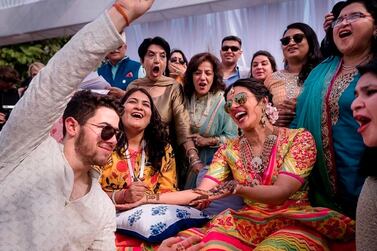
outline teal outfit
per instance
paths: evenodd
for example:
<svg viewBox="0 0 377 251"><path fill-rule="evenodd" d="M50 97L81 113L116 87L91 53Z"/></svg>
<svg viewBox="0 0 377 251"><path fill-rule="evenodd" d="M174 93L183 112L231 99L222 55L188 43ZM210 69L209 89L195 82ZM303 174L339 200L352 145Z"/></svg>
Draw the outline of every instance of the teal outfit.
<svg viewBox="0 0 377 251"><path fill-rule="evenodd" d="M204 137L219 137L220 143L225 143L228 138L233 138L237 136L237 127L228 114L225 112L224 107L225 102L223 92L221 90L215 94L209 93L205 96L198 99L194 96L186 102L186 107L190 115L190 126L192 134L197 133ZM211 163L213 157L219 146L211 146L209 147L198 148L201 161L207 165Z"/></svg>
<svg viewBox="0 0 377 251"><path fill-rule="evenodd" d="M357 200L364 182L365 178L359 174L361 155L362 157L365 148L362 138L357 131L358 125L352 115L351 104L355 97L354 94L355 86L361 75L356 71L342 78L335 79L338 73L342 63L340 57L330 57L314 68L304 83L303 91L298 98L296 109L296 117L290 126L296 128L305 128L310 131L316 140L317 150L317 160L310 177L309 182L310 189L309 194L312 205L327 207L344 213L351 217L355 216Z"/></svg>
<svg viewBox="0 0 377 251"><path fill-rule="evenodd" d="M210 92L205 96L199 98L198 99L194 93L190 100L186 99L186 107L190 115L190 123L191 133L198 133L204 137L218 137L221 144L225 143L229 138L236 138L238 130L236 125L224 109L225 101L222 90L214 94ZM210 146L206 147L198 148L199 152L199 156L201 160L206 166L199 172L198 176L191 172L188 177L186 183L185 188L193 188L200 184L203 177L208 171L208 166L211 164L213 157L219 146ZM216 215L224 210L228 208L232 208L236 210L242 208L243 204L242 198L238 196L232 196L213 202L205 210L206 213L210 215Z"/></svg>

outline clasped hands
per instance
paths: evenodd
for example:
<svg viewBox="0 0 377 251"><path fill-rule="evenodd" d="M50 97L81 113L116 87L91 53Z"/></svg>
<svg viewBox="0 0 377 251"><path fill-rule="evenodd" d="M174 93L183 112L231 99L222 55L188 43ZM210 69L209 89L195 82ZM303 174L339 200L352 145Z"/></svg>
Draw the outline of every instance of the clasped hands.
<svg viewBox="0 0 377 251"><path fill-rule="evenodd" d="M139 201L143 198L148 189L148 187L141 181L135 181L137 182L133 182L126 188L121 190L123 193L122 197L123 199L122 203L120 203L115 205L117 210L122 211L130 209L134 207L133 205Z"/></svg>

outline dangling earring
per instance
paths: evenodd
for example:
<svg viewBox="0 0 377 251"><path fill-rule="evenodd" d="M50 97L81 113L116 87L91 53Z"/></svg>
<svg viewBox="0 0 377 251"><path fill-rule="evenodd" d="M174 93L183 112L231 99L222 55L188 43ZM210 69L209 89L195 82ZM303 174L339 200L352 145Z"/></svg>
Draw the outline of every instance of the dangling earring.
<svg viewBox="0 0 377 251"><path fill-rule="evenodd" d="M262 108L262 115L260 121L260 125L261 123L262 127L265 127L266 125L266 123L268 119L266 113L266 108L264 108L266 107Z"/></svg>

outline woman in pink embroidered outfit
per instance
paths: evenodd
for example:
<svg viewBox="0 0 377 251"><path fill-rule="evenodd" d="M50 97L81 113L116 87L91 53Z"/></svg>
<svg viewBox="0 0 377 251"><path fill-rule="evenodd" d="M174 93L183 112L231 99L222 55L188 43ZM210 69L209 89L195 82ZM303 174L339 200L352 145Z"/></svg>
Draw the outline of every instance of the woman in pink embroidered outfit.
<svg viewBox="0 0 377 251"><path fill-rule="evenodd" d="M197 189L161 194L158 198L146 196L132 206L148 203L186 204L202 206L208 202L232 194L243 196L246 206L238 211L227 209L213 219L204 228L185 230L179 234L184 236L193 235L203 236L203 240L206 244L203 250L296 250L298 246L300 250L328 250L330 245L338 241L346 241L354 239L355 223L349 218L329 209L311 207L307 198L307 180L316 158L316 150L314 141L310 133L302 129L275 128L272 123L277 119L276 110L268 103L271 99L269 92L264 85L254 79L240 79L225 90L226 103L225 108L233 120L242 131L243 135L235 139L230 140L217 151L206 175Z"/></svg>

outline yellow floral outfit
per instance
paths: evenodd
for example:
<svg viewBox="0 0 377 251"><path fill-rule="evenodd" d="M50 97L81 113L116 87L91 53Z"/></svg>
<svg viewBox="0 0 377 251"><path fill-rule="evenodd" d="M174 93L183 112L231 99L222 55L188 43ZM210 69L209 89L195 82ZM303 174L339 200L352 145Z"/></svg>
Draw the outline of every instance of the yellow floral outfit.
<svg viewBox="0 0 377 251"><path fill-rule="evenodd" d="M146 160L144 172L144 178L143 182L148 186L149 192L154 194L175 191L177 190L176 165L175 159L172 151L172 147L168 145L165 151L165 155L162 159L161 167L160 171L155 171L148 160L148 156L146 156ZM109 192L126 188L133 181L128 166L124 147L121 150L121 156L115 150L109 159L107 164L102 168L102 174L99 181L103 189L104 190ZM141 151L130 151L131 162L134 169L135 177L139 176L140 169Z"/></svg>

